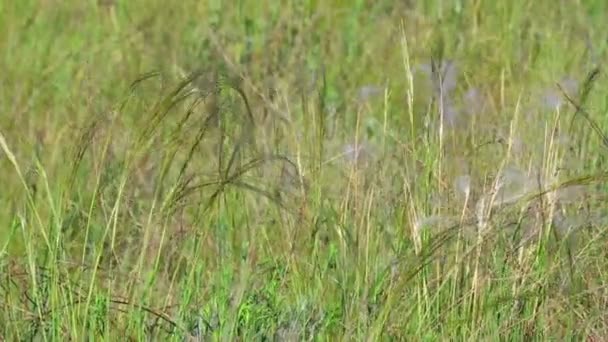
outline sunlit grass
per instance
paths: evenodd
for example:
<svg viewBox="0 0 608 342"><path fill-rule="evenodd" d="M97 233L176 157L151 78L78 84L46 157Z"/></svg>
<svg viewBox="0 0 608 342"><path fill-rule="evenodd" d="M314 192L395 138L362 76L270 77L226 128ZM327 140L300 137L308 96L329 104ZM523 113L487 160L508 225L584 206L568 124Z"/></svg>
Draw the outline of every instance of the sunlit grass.
<svg viewBox="0 0 608 342"><path fill-rule="evenodd" d="M601 34L607 6L598 0L581 3L452 1L300 2L203 2L111 1L89 2L0 2L0 68L3 80L0 90L0 212L1 338L8 340L160 340L456 340L605 339L606 224L605 195L605 78L600 63L605 55L606 41Z"/></svg>

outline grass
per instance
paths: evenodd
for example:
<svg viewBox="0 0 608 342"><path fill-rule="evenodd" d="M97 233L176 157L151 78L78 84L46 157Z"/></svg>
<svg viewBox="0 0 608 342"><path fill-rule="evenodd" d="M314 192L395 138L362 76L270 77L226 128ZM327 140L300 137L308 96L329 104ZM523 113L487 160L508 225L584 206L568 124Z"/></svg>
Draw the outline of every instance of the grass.
<svg viewBox="0 0 608 342"><path fill-rule="evenodd" d="M0 340L402 340L605 340L608 335L606 212L606 80L600 63L607 54L603 29L607 4L598 0L561 2L537 1L378 1L208 2L114 1L62 2L49 0L0 2L0 41L2 81L0 88L0 248Z"/></svg>

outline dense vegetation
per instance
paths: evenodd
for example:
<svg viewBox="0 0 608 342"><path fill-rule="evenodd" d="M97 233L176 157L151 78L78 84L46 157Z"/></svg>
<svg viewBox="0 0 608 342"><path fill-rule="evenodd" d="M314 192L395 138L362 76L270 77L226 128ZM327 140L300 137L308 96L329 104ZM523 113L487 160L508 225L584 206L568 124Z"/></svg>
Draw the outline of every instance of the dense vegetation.
<svg viewBox="0 0 608 342"><path fill-rule="evenodd" d="M143 1L4 1L0 2L0 330L1 340L372 340L603 340L608 338L608 266L605 156L608 152L606 79L601 63L606 57L607 2L598 0L558 1L412 1Z"/></svg>

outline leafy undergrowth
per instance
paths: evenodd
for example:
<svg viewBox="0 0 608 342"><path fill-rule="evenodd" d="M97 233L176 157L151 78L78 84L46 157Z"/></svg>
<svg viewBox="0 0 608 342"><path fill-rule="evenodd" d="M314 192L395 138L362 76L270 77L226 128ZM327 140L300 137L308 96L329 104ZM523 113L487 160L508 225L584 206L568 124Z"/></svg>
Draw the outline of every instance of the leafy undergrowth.
<svg viewBox="0 0 608 342"><path fill-rule="evenodd" d="M606 7L601 1L568 4L464 1L444 2L339 1L280 4L182 2L171 7L160 1L69 3L0 3L3 84L0 88L0 167L1 172L0 337L6 340L447 340L604 340L608 334L606 290L606 185L605 80L601 66L606 40L601 37Z"/></svg>

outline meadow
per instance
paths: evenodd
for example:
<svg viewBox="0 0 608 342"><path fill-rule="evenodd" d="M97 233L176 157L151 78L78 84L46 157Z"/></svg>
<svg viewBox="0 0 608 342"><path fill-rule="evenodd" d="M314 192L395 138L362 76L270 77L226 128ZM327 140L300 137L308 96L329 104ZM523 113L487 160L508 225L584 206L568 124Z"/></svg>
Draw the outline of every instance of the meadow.
<svg viewBox="0 0 608 342"><path fill-rule="evenodd" d="M557 340L600 341L608 339L608 224L606 156L608 152L608 89L602 61L606 58L608 3L600 0L529 1L439 0L218 1L101 0L97 1L3 0L0 9L0 340L13 341L215 341L335 341L508 341Z"/></svg>

